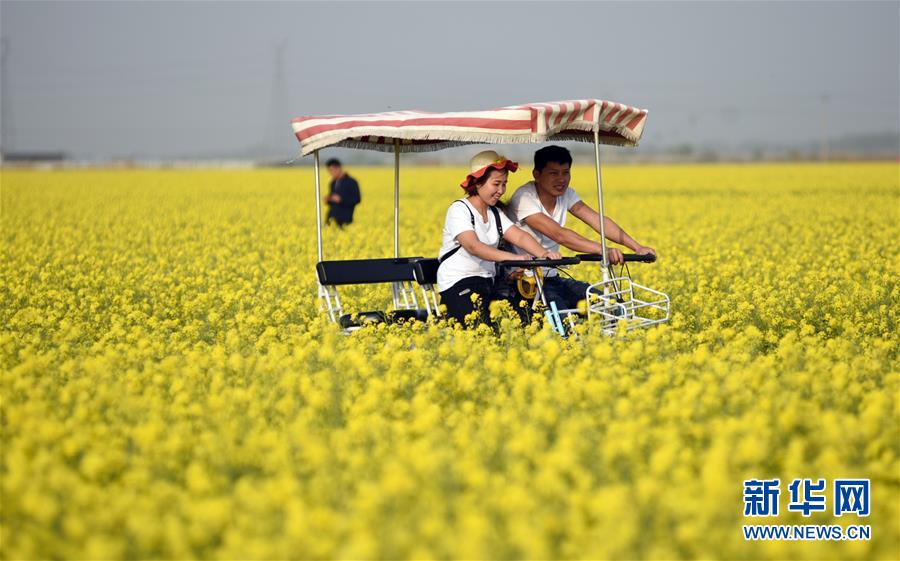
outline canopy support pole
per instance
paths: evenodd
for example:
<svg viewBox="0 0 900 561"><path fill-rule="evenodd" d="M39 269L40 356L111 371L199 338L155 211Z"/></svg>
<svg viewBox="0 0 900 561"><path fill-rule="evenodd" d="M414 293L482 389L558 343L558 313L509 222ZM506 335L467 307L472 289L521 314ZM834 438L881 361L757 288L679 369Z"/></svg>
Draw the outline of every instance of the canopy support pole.
<svg viewBox="0 0 900 561"><path fill-rule="evenodd" d="M602 253L602 264L603 280L606 281L609 277L609 265L607 251L605 229L605 215L603 199L600 154L599 131L599 124L594 130L595 165L598 200L599 223L601 239Z"/></svg>
<svg viewBox="0 0 900 561"><path fill-rule="evenodd" d="M317 240L318 261L321 262L323 259L322 223L321 199L320 170L319 152L317 149L314 153L314 165L316 196Z"/></svg>
<svg viewBox="0 0 900 561"><path fill-rule="evenodd" d="M400 140L395 138L394 143L395 152L394 165L394 258L400 258L399 232L399 180L400 158Z"/></svg>

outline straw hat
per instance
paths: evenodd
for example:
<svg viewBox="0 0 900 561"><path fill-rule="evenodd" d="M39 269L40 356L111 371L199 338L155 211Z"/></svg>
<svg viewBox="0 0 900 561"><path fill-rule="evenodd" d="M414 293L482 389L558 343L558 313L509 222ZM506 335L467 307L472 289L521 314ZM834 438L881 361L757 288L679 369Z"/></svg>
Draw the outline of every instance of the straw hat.
<svg viewBox="0 0 900 561"><path fill-rule="evenodd" d="M470 161L470 171L465 180L459 185L465 190L478 179L482 177L489 169L506 170L514 172L518 169L518 163L507 159L503 156L492 150L487 150L479 153L472 157Z"/></svg>

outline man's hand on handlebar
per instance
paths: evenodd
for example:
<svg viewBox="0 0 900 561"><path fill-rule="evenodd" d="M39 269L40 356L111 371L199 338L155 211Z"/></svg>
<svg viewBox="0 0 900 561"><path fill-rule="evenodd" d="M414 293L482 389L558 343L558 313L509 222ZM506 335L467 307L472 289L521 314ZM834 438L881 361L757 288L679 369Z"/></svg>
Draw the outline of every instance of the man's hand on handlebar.
<svg viewBox="0 0 900 561"><path fill-rule="evenodd" d="M634 250L635 254L639 255L643 255L650 254L657 255L656 250L650 247L646 246L640 246L638 249Z"/></svg>
<svg viewBox="0 0 900 561"><path fill-rule="evenodd" d="M560 253L553 251L547 251L541 256L536 258L554 260L561 259L562 257Z"/></svg>
<svg viewBox="0 0 900 561"><path fill-rule="evenodd" d="M611 264L616 265L624 263L624 259L623 254L619 249L613 248L607 248L607 259Z"/></svg>

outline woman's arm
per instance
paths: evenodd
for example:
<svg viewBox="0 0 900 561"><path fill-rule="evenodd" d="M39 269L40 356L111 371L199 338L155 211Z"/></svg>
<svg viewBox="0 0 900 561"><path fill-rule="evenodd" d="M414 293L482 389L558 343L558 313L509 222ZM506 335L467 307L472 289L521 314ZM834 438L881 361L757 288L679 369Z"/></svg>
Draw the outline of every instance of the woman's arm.
<svg viewBox="0 0 900 561"><path fill-rule="evenodd" d="M523 230L513 225L505 231L503 236L505 240L527 251L535 257L540 258L559 259L560 255L556 252L549 251L537 242L535 238Z"/></svg>
<svg viewBox="0 0 900 561"><path fill-rule="evenodd" d="M485 244L478 239L474 231L468 230L457 235L456 239L465 250L472 255L481 259L489 261L524 260L529 257L514 253L503 251Z"/></svg>

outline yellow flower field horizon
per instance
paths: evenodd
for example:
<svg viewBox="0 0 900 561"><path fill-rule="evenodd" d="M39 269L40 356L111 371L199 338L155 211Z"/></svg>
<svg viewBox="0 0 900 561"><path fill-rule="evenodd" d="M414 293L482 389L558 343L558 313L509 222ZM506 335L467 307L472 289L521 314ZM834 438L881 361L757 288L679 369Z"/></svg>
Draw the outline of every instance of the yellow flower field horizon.
<svg viewBox="0 0 900 561"><path fill-rule="evenodd" d="M314 183L311 169L0 171L3 275L0 285L0 559L282 558L403 559L900 559L900 370L898 362L900 163L878 163L607 166L603 173L606 213L660 256L656 264L631 266L636 281L670 294L671 322L623 337L607 337L588 324L576 340L563 340L538 323L522 328L505 318L497 331L453 329L442 323L373 326L345 337L317 308ZM412 167L401 170L401 254L436 257L447 206L458 197L465 168ZM392 168L349 168L363 190L353 225L325 228L325 259L385 258L393 254ZM871 525L868 541L745 541L745 524ZM871 516L833 516L830 485L839 477L871 480ZM797 478L828 480L828 511L807 516L788 511L788 482ZM778 517L744 517L743 481L774 478L782 482ZM346 312L387 307L388 287L341 288ZM593 167L577 166L571 183L587 203L596 208ZM597 265L580 264L569 271L579 279L598 280ZM525 165L510 177L510 191L531 178Z"/></svg>

